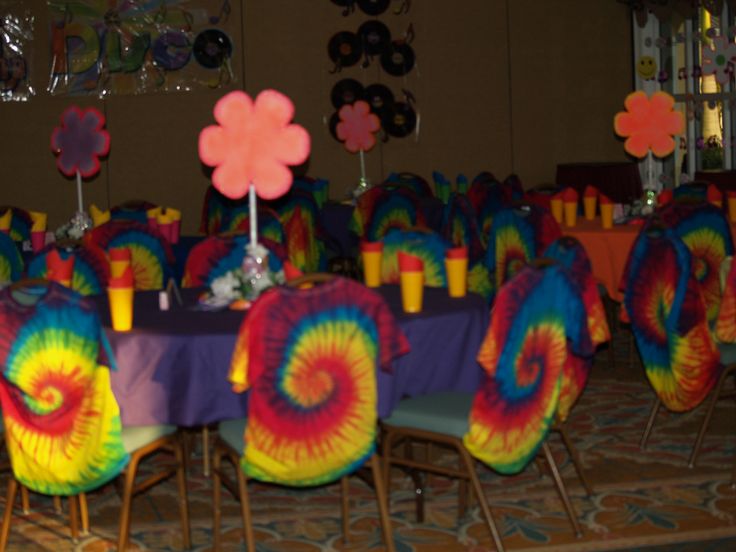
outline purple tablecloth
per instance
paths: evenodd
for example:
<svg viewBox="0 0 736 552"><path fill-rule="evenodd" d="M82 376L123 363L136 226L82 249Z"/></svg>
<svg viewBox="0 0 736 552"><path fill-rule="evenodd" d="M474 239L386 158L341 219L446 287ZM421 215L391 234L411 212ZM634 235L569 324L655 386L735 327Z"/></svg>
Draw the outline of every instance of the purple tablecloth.
<svg viewBox="0 0 736 552"><path fill-rule="evenodd" d="M158 292L138 292L135 299L133 331L122 333L110 330L108 308L104 296L99 299L100 312L119 368L111 377L113 391L120 405L123 425L143 425L159 423L193 426L245 416L248 395L233 392L227 379L232 350L244 313L232 311L210 312L195 310L195 291L184 290L185 307L174 306L168 311L158 311ZM481 370L475 359L489 321L489 308L480 296L472 294L460 299L450 299L445 289L425 288L423 313L407 315L401 311L399 287L383 285L379 290L395 314L412 347L412 352L394 361L393 373L378 372L378 415L387 416L403 396L414 396L442 390L474 391L480 382Z"/></svg>

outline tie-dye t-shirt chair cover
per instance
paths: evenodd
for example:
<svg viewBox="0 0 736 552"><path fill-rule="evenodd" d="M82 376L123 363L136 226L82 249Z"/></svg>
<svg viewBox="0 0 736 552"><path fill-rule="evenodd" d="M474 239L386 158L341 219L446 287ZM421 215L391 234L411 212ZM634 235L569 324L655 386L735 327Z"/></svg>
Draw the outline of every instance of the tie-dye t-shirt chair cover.
<svg viewBox="0 0 736 552"><path fill-rule="evenodd" d="M133 221L120 221L110 221L99 226L86 233L83 239L84 243L98 246L107 251L113 248L128 248L131 253L131 264L134 275L135 290L151 290L162 289L167 283L173 272L174 255L169 243L158 230L150 228L147 224L143 224Z"/></svg>
<svg viewBox="0 0 736 552"><path fill-rule="evenodd" d="M720 372L720 354L711 336L701 291L693 272L691 255L687 247L672 229L658 226L650 221L640 232L630 252L622 280L625 314L630 323L648 379L662 402L670 410L679 412L690 410L698 406L711 389Z"/></svg>
<svg viewBox="0 0 736 552"><path fill-rule="evenodd" d="M562 265L552 263L542 268L527 266L500 290L492 311L490 325L477 357L486 374L475 396L469 418L469 429L463 441L470 453L500 473L508 474L520 472L534 456L546 437L557 416L569 341L572 352L581 357L591 357L594 351L587 328L585 309L578 288Z"/></svg>
<svg viewBox="0 0 736 552"><path fill-rule="evenodd" d="M428 287L447 287L446 271L444 261L447 250L451 247L450 243L437 233L429 230L409 230L391 229L383 238L383 251L381 259L381 279L384 284L398 284L400 280L400 275L398 263L398 254L400 250L422 259L424 266L424 285Z"/></svg>
<svg viewBox="0 0 736 552"><path fill-rule="evenodd" d="M278 201L275 208L284 230L287 255L292 265L304 273L324 271L327 265L327 257L324 243L325 231L322 226L319 208L312 195L304 191L292 189L283 199Z"/></svg>
<svg viewBox="0 0 736 552"><path fill-rule="evenodd" d="M205 194L200 225L200 232L209 235L214 235L226 233L247 233L249 229L249 205L247 196L240 199L230 199L210 185ZM259 236L264 236L278 243L285 243L284 231L277 213L271 208L259 202L257 209L257 223Z"/></svg>
<svg viewBox="0 0 736 552"><path fill-rule="evenodd" d="M322 178L305 177L295 178L290 189L290 193L295 191L308 192L313 198L320 210L329 197L329 181Z"/></svg>
<svg viewBox="0 0 736 552"><path fill-rule="evenodd" d="M131 200L115 206L110 209L110 219L113 220L137 222L141 224L148 224L148 211L157 207L156 204L146 200Z"/></svg>
<svg viewBox="0 0 736 552"><path fill-rule="evenodd" d="M7 288L0 292L0 365L3 371L0 380L0 396L7 445L15 478L23 485L34 491L46 494L68 496L91 490L113 479L127 465L128 457L122 445L119 409L111 390L109 369L112 359L94 304L90 300L54 282L30 288L22 296L33 297L34 301L22 301L15 295L21 292Z"/></svg>
<svg viewBox="0 0 736 552"><path fill-rule="evenodd" d="M473 206L483 245L487 246L491 228L495 214L504 209L511 207L511 201L507 194L506 190L498 181L485 178L480 178L473 181L468 189L467 196Z"/></svg>
<svg viewBox="0 0 736 552"><path fill-rule="evenodd" d="M379 241L392 227L406 230L416 227L426 228L425 218L420 206L420 198L409 189L401 187L390 188L378 186L368 190L358 198L348 229L359 238L369 241Z"/></svg>
<svg viewBox="0 0 736 552"><path fill-rule="evenodd" d="M591 266L587 253L582 245L576 238L569 236L562 236L549 245L543 254L544 258L556 261L566 269L572 281L578 288L586 313L588 333L594 348L611 339L605 311L597 285L592 273ZM593 360L592 356L580 357L568 345L568 354L564 369L558 409L558 417L562 422L567 419L570 410L581 394L587 382Z"/></svg>
<svg viewBox="0 0 736 552"><path fill-rule="evenodd" d="M524 266L532 260L540 256L552 242L562 235L559 225L548 211L535 205L526 205L502 210L495 215L490 231L485 260L485 265L488 270L494 295L498 292L502 285L517 273Z"/></svg>
<svg viewBox="0 0 736 552"><path fill-rule="evenodd" d="M33 257L28 265L27 274L30 277L46 278L47 272L47 257L52 250L58 251L60 257L65 260L71 256L75 257L71 288L83 295L93 295L105 293L110 275L109 262L105 251L93 243L78 243L67 247L58 242L48 245Z"/></svg>
<svg viewBox="0 0 736 552"><path fill-rule="evenodd" d="M30 240L32 221L29 211L21 208L10 206L0 206L0 215L5 215L5 214L9 208L12 212L9 233L10 237L15 241L20 242Z"/></svg>
<svg viewBox="0 0 736 552"><path fill-rule="evenodd" d="M14 240L7 234L0 232L0 287L17 280L22 276L24 268L23 259Z"/></svg>
<svg viewBox="0 0 736 552"><path fill-rule="evenodd" d="M246 474L260 480L298 486L316 485L333 481L359 468L375 450L377 415L376 368L390 369L392 359L409 351L408 342L386 304L379 295L358 283L344 278L335 279L310 289L282 287L273 288L260 296L245 318L237 339L229 377L236 391L249 389L245 447L241 465Z"/></svg>
<svg viewBox="0 0 736 552"><path fill-rule="evenodd" d="M676 235L681 238L690 251L696 278L699 282L705 303L708 321L712 323L716 318L721 301L720 270L723 259L734 254L734 246L729 223L722 210L708 203L691 204L671 203L657 213L667 226L673 227Z"/></svg>
<svg viewBox="0 0 736 552"><path fill-rule="evenodd" d="M727 268L723 284L723 290L721 303L713 330L713 333L718 342L725 343L736 343L736 264L733 256L727 259Z"/></svg>
<svg viewBox="0 0 736 552"><path fill-rule="evenodd" d="M250 242L249 236L240 235L238 236L209 236L192 247L187 257L182 278L182 287L187 288L206 286L210 286L213 280L224 275L231 270L241 267L246 253L246 247ZM266 238L260 238L259 243L269 251L268 260L269 269L273 272L280 272L283 268L283 262L286 258L286 252L283 246L270 241Z"/></svg>

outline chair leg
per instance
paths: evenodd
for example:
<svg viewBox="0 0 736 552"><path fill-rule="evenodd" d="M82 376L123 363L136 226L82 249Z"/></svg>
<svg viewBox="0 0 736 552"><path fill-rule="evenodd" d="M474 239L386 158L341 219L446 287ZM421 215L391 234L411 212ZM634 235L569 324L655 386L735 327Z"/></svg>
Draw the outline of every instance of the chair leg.
<svg viewBox="0 0 736 552"><path fill-rule="evenodd" d="M15 478L11 476L8 482L5 511L2 523L2 527L0 530L0 552L4 552L6 548L9 536L10 527L12 519L12 512L19 484Z"/></svg>
<svg viewBox="0 0 736 552"><path fill-rule="evenodd" d="M389 515L388 501L385 491L385 487L381 475L381 469L379 460L375 452L370 459L372 472L377 499L380 519L387 551L390 552L395 552L395 549L392 530Z"/></svg>
<svg viewBox="0 0 736 552"><path fill-rule="evenodd" d="M246 545L246 549L251 552L256 552L252 523L252 518L247 488L247 481L245 475L236 461L235 468L236 468L239 491L241 508L241 513L245 535Z"/></svg>
<svg viewBox="0 0 736 552"><path fill-rule="evenodd" d="M504 552L505 549L498 530L491 510L484 493L475 468L475 461L464 446L458 446L457 448L462 458L471 481L471 485L476 495L490 532L495 545L498 552Z"/></svg>
<svg viewBox="0 0 736 552"><path fill-rule="evenodd" d="M191 549L191 536L188 505L188 500L186 470L186 454L184 448L182 433L177 433L174 437L174 452L177 465L176 475L179 499L179 505L182 528L182 537L184 549Z"/></svg>
<svg viewBox="0 0 736 552"><path fill-rule="evenodd" d="M21 505L22 511L24 515L28 515L30 512L30 506L29 491L26 486L20 485ZM59 500L60 505L60 497L54 497ZM61 508L60 506L58 512L61 513Z"/></svg>
<svg viewBox="0 0 736 552"><path fill-rule="evenodd" d="M591 496L593 493L592 487L585 476L580 458L576 448L572 442L567 431L565 423L561 423L554 428L559 432L564 445L566 448L579 478L586 492L587 496Z"/></svg>
<svg viewBox="0 0 736 552"><path fill-rule="evenodd" d="M220 472L222 464L222 456L220 448L216 442L213 452L212 461L212 476L213 498L213 552L219 552L220 546L220 540L221 504L221 479Z"/></svg>
<svg viewBox="0 0 736 552"><path fill-rule="evenodd" d="M343 541L346 545L349 541L349 533L350 529L349 518L349 481L347 475L340 478L341 496L341 505L342 523Z"/></svg>
<svg viewBox="0 0 736 552"><path fill-rule="evenodd" d="M658 412L661 404L659 397L657 396L654 401L644 432L641 438L640 445L640 450L645 450L647 445L648 439L650 435Z"/></svg>
<svg viewBox="0 0 736 552"><path fill-rule="evenodd" d="M78 539L79 533L79 526L78 499L77 495L73 495L68 497L69 507L69 511L70 529L72 541L76 543Z"/></svg>
<svg viewBox="0 0 736 552"><path fill-rule="evenodd" d="M575 534L578 538L582 536L582 533L574 510L557 465L550 450L548 443L545 441L542 445L543 451L564 506L566 510Z"/></svg>
<svg viewBox="0 0 736 552"><path fill-rule="evenodd" d="M688 461L688 467L692 469L695 465L696 459L699 452L716 405L719 399L722 389L727 377L736 369L736 365L732 365L725 368L722 372L715 387L707 408L705 417L699 430Z"/></svg>
<svg viewBox="0 0 736 552"><path fill-rule="evenodd" d="M126 549L129 532L133 493L137 466L140 459L134 452L131 456L129 464L124 473L124 483L122 497L122 501L120 517L117 550L121 552Z"/></svg>
<svg viewBox="0 0 736 552"><path fill-rule="evenodd" d="M209 437L209 428L205 425L202 429L202 443L203 465L203 473L205 477L210 477L210 460Z"/></svg>
<svg viewBox="0 0 736 552"><path fill-rule="evenodd" d="M63 510L62 507L61 497L57 495L53 496L53 504L54 510L57 515L61 515ZM27 488L26 491L27 493Z"/></svg>
<svg viewBox="0 0 736 552"><path fill-rule="evenodd" d="M82 536L85 536L89 534L89 513L87 500L86 493L80 493L78 496L79 502L81 523L82 527Z"/></svg>

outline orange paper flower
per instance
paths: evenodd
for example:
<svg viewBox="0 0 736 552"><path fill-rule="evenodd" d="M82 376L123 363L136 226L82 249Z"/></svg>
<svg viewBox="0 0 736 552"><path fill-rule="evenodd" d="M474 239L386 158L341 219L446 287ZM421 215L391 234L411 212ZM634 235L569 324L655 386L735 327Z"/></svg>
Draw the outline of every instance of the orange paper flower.
<svg viewBox="0 0 736 552"><path fill-rule="evenodd" d="M685 121L683 114L673 110L674 98L665 92L655 92L649 99L644 91L635 91L627 96L625 102L626 112L618 112L614 118L614 129L617 134L626 138L624 148L627 153L640 158L645 156L650 149L655 156L662 157L669 155L673 151L675 146L674 135L682 133L684 129Z"/></svg>
<svg viewBox="0 0 736 552"><path fill-rule="evenodd" d="M310 138L306 130L298 125L290 124L294 114L294 106L289 98L273 89L260 92L254 103L243 91L234 91L227 94L218 101L214 109L214 116L219 125L207 126L199 135L199 156L204 164L216 167L211 180L215 188L232 200L245 196L251 184L255 187L257 195L265 199L274 199L287 192L292 182L292 174L287 166L301 164L308 157L310 149Z"/></svg>
<svg viewBox="0 0 736 552"><path fill-rule="evenodd" d="M336 131L337 137L341 140L345 142L345 147L349 152L354 153L360 150L367 151L371 149L375 144L376 140L374 134L380 127L380 121L376 115L370 112L370 105L366 102L361 100L353 103L344 105L339 111L339 115L341 122L337 124Z"/></svg>

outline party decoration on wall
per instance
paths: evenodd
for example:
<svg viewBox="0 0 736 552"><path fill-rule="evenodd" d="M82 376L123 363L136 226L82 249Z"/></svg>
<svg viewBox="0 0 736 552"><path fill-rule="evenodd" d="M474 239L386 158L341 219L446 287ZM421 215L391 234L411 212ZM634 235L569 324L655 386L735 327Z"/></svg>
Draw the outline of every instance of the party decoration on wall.
<svg viewBox="0 0 736 552"><path fill-rule="evenodd" d="M258 246L257 231L257 213L256 194L264 199L274 199L283 195L289 190L294 179L288 165L299 165L307 159L310 151L310 137L304 128L291 122L294 115L294 105L288 97L275 90L263 90L254 101L245 92L237 90L224 95L216 104L213 113L218 124L204 128L199 137L199 157L206 165L216 167L211 178L215 188L227 197L237 199L249 194L250 243L243 264L243 271L246 277L259 280L265 273L263 248Z"/></svg>
<svg viewBox="0 0 736 552"><path fill-rule="evenodd" d="M340 109L344 104L351 104L358 100L363 99L365 95L365 91L363 85L357 80L350 78L345 78L337 82L333 87L331 94L331 100L332 104L336 109Z"/></svg>
<svg viewBox="0 0 736 552"><path fill-rule="evenodd" d="M407 40L395 40L382 51L381 56L381 65L384 71L390 75L398 77L406 75L413 69L415 62L415 55L413 49Z"/></svg>
<svg viewBox="0 0 736 552"><path fill-rule="evenodd" d="M334 73L339 72L345 67L350 67L356 64L362 58L362 48L360 39L355 33L347 31L342 31L333 35L328 43L328 54L330 58L334 63L334 68L329 72Z"/></svg>
<svg viewBox="0 0 736 552"><path fill-rule="evenodd" d="M82 178L88 178L98 173L100 168L99 157L107 155L110 147L110 135L104 128L105 122L105 116L95 108L87 108L83 110L76 106L71 106L63 112L61 119L61 126L54 129L51 136L51 148L53 153L57 155L56 163L59 170L67 177L76 176L77 188L77 212L74 217L72 226L76 227L80 232L79 236L93 224L84 209L82 190Z"/></svg>
<svg viewBox="0 0 736 552"><path fill-rule="evenodd" d="M229 34L231 7L229 1L201 0L167 0L163 2L101 2L97 0L78 0L74 2L48 0L51 65L48 92L59 95L96 95L103 97L113 94L133 94L154 92L191 90L198 87L218 88L235 81L231 63L234 47Z"/></svg>
<svg viewBox="0 0 736 552"><path fill-rule="evenodd" d="M650 80L654 78L657 73L657 65L656 60L651 56L645 55L638 58L636 65L636 71L638 76L645 80Z"/></svg>
<svg viewBox="0 0 736 552"><path fill-rule="evenodd" d="M374 56L380 56L390 44L391 40L391 33L387 26L379 20L369 20L359 26L357 34L361 41L365 59L362 65L363 69L369 67Z"/></svg>
<svg viewBox="0 0 736 552"><path fill-rule="evenodd" d="M336 132L339 139L344 142L345 149L352 153L359 152L360 158L361 177L355 195L359 195L367 189L370 185L366 177L364 152L372 149L376 142L374 134L380 127L380 122L377 116L370 112L370 107L367 102L360 100L351 105L344 105L339 112L340 121L337 125Z"/></svg>
<svg viewBox="0 0 736 552"><path fill-rule="evenodd" d="M734 73L734 61L736 61L736 45L727 38L720 36L713 39L711 48L704 47L702 51L703 61L703 74L708 75L714 75L717 82L721 84L727 83L732 77Z"/></svg>
<svg viewBox="0 0 736 552"><path fill-rule="evenodd" d="M341 14L343 16L348 16L355 12L356 4L363 13L372 16L380 15L386 12L392 0L331 0L332 3L343 8ZM403 0L399 6L393 10L394 14L408 13L411 4L411 0Z"/></svg>
<svg viewBox="0 0 736 552"><path fill-rule="evenodd" d="M0 101L25 101L36 94L29 78L29 60L32 55L30 46L34 37L34 18L22 0L9 0L0 4Z"/></svg>
<svg viewBox="0 0 736 552"><path fill-rule="evenodd" d="M640 90L629 94L625 100L626 111L617 113L614 118L614 130L618 135L626 138L624 146L625 151L631 155L640 158L647 156L647 183L650 190L655 188L652 154L658 157L664 157L672 153L675 147L674 135L681 134L685 127L685 118L682 112L673 110L675 101L671 95L661 91L656 92L649 97L644 92Z"/></svg>

